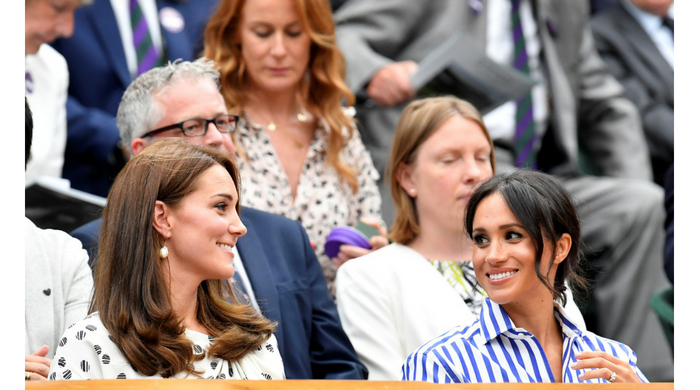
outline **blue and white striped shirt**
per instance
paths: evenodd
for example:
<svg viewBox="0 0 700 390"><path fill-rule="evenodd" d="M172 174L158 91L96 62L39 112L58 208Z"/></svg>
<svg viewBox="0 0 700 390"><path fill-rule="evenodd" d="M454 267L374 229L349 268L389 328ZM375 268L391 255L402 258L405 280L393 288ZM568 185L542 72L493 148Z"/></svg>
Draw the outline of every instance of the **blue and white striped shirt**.
<svg viewBox="0 0 700 390"><path fill-rule="evenodd" d="M483 304L479 319L467 327L458 327L422 345L409 356L402 369L402 380L422 381L438 383L453 383L462 382L471 383L506 382L555 382L543 348L535 337L524 329L516 327L503 308L487 298ZM575 360L574 354L581 351L605 351L620 359L628 361L643 382L649 382L636 365L637 355L627 346L619 342L604 338L585 330L579 330L566 314L559 304L555 301L555 317L560 323L563 334L562 377L564 383L579 383L578 375L589 370L574 370L569 367ZM594 383L606 383L606 379L594 379L583 382Z"/></svg>

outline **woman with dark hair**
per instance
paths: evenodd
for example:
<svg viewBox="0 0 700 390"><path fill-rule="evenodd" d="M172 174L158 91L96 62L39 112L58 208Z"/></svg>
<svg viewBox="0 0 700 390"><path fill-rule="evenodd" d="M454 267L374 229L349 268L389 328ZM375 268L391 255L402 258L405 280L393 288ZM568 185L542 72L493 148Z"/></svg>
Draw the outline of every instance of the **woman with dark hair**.
<svg viewBox="0 0 700 390"><path fill-rule="evenodd" d="M189 144L180 140L168 139L150 145L132 159L118 175L110 192L105 210L95 277L95 290L87 318L78 322L63 334L51 366L50 379L76 379L161 378L284 379L284 370L273 332L274 326L250 306L239 303L228 281L234 273L232 248L246 230L239 217L239 186L238 171L230 154L205 146Z"/></svg>
<svg viewBox="0 0 700 390"><path fill-rule="evenodd" d="M400 380L401 367L409 353L432 338L458 325L472 323L477 317L486 294L477 284L472 263L472 244L463 231L464 211L470 196L481 183L491 177L495 171L493 143L479 113L471 103L450 96L416 100L407 106L400 117L394 136L387 174L397 212L390 230L392 244L347 263L339 269L337 281L338 309L342 324L362 362L368 367L370 380ZM575 305L570 303L579 323L584 322Z"/></svg>
<svg viewBox="0 0 700 390"><path fill-rule="evenodd" d="M477 280L488 295L482 306L480 317L471 325L458 327L426 343L411 354L403 366L403 379L444 383L459 382L634 382L649 382L636 365L637 356L628 346L579 328L559 301L566 303L567 284L586 290L585 280L578 274L581 259L580 222L570 195L563 187L546 174L533 171L516 171L496 176L482 184L470 198L466 212L466 230L473 243L473 262Z"/></svg>
<svg viewBox="0 0 700 390"><path fill-rule="evenodd" d="M337 266L351 258L368 253L367 249L348 245L341 247L338 255L331 260L325 253L324 244L331 230L338 226L355 226L363 218L382 231L379 193L376 184L379 176L361 140L352 117L352 108L355 98L344 83L345 61L336 43L332 14L328 0L232 0L223 1L211 18L206 30L204 55L216 62L221 73L221 91L230 112L241 117L233 136L243 183L243 201L246 206L278 214L301 222L312 241L332 294ZM370 241L373 249L388 244L388 240L380 235Z"/></svg>

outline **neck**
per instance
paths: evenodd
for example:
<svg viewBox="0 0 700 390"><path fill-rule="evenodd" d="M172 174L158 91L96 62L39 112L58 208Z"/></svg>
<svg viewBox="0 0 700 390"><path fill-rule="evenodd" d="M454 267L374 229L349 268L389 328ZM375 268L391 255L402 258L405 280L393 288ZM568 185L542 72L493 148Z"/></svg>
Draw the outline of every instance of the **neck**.
<svg viewBox="0 0 700 390"><path fill-rule="evenodd" d="M186 328L198 331L202 333L206 332L196 318L197 304L197 290L200 284L191 282L193 281L179 280L172 272L170 280L170 299L172 308L176 315L179 317Z"/></svg>
<svg viewBox="0 0 700 390"><path fill-rule="evenodd" d="M557 337L561 340L561 330L559 324L554 315L554 305L551 293L540 296L530 296L524 301L513 302L503 306L505 311L517 327L525 329L533 335L543 345Z"/></svg>
<svg viewBox="0 0 700 390"><path fill-rule="evenodd" d="M452 231L446 231L439 229L433 229L421 224L420 233L406 245L428 259L444 261L454 261L463 262L472 260L472 247L471 240L462 232L458 230Z"/></svg>
<svg viewBox="0 0 700 390"><path fill-rule="evenodd" d="M297 115L303 108L297 98L297 92L294 90L278 92L266 91L254 87L248 94L244 109L250 116L251 112L255 120L263 122L284 122Z"/></svg>

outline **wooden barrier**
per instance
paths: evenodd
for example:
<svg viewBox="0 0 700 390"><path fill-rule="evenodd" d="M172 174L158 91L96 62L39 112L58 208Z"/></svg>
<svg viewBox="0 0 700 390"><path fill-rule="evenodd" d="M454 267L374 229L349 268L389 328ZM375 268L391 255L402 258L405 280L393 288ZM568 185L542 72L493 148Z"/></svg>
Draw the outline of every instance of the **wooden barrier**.
<svg viewBox="0 0 700 390"><path fill-rule="evenodd" d="M450 384L446 385L418 382L380 381L363 381L305 380L269 381L214 380L166 379L168 380L90 380L25 382L25 390L167 390L319 390L323 389L348 390L441 390L460 389L483 390L601 390L601 384L524 383L466 384ZM673 390L674 383L627 384L616 383L613 390L630 390L634 389L655 390Z"/></svg>

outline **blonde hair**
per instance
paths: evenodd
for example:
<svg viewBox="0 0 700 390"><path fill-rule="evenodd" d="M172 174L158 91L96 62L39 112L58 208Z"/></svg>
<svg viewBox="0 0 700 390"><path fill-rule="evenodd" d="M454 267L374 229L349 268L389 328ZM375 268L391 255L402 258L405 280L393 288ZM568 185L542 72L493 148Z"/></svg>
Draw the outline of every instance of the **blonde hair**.
<svg viewBox="0 0 700 390"><path fill-rule="evenodd" d="M336 43L335 30L330 3L326 0L294 0L303 30L310 36L311 42L310 58L308 66L308 77L303 77L300 84L300 93L303 100L309 105L309 109L328 121L330 129L330 136L327 153L327 161L350 186L356 193L359 186L355 170L340 160L340 152L354 131L353 120L342 111L343 98L349 107L355 104L355 97L344 81L346 68L344 58ZM230 112L240 115L246 100L246 70L242 55L240 43L240 22L244 0L221 1L220 6L212 16L205 30L205 45L203 55L217 62L221 75L221 93ZM347 138L343 136L343 127L348 130Z"/></svg>
<svg viewBox="0 0 700 390"><path fill-rule="evenodd" d="M393 200L396 208L395 218L389 232L389 238L395 242L406 244L414 239L420 231L414 200L404 191L399 182L397 177L401 164L410 165L415 161L418 149L442 123L454 116L459 116L477 123L482 130L491 147L490 160L493 173L495 174L495 157L493 143L478 111L472 104L452 96L443 96L417 100L413 101L403 110L395 131L390 155L386 168L386 179L389 183Z"/></svg>

